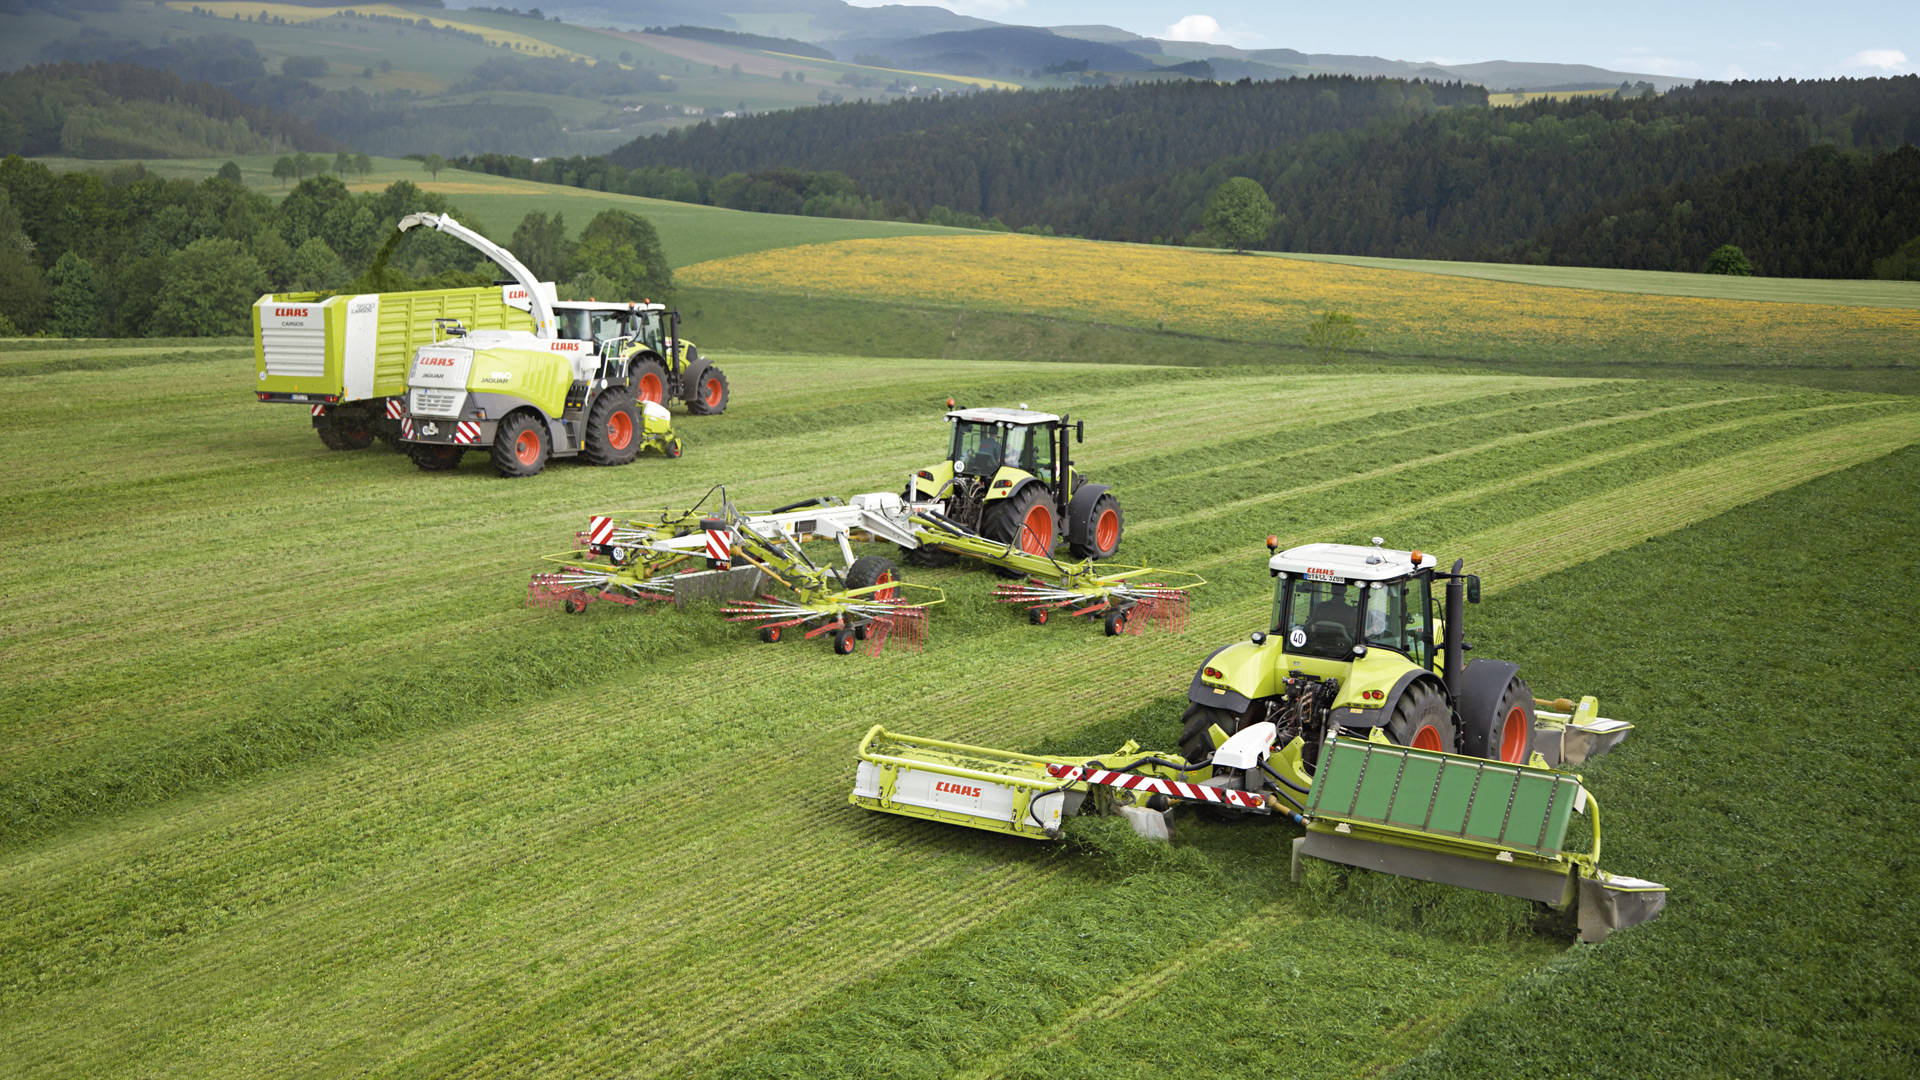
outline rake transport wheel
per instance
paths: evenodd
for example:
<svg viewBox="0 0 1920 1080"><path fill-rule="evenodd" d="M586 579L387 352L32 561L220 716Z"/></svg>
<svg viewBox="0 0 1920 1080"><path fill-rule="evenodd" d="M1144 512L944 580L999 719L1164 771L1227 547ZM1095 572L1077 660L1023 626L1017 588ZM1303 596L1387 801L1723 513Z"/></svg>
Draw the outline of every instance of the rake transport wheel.
<svg viewBox="0 0 1920 1080"><path fill-rule="evenodd" d="M1396 744L1417 749L1454 753L1458 747L1458 739L1451 711L1442 690L1437 684L1426 681L1417 681L1407 686L1394 706L1393 713L1386 726L1389 738Z"/></svg>
<svg viewBox="0 0 1920 1080"><path fill-rule="evenodd" d="M666 405L668 386L666 370L657 359L635 359L630 369L630 381L635 397L640 401Z"/></svg>
<svg viewBox="0 0 1920 1080"><path fill-rule="evenodd" d="M1106 612L1103 618L1103 625L1106 636L1112 637L1124 632L1128 618L1128 613L1123 609L1117 609Z"/></svg>
<svg viewBox="0 0 1920 1080"><path fill-rule="evenodd" d="M412 462L420 469L426 471L446 471L456 469L464 453L464 448L455 445L419 443L410 442L402 444L404 451Z"/></svg>
<svg viewBox="0 0 1920 1080"><path fill-rule="evenodd" d="M1459 737L1461 753L1515 764L1524 763L1530 756L1536 717L1532 693L1528 684L1517 675L1509 679L1498 703L1483 715L1462 717Z"/></svg>
<svg viewBox="0 0 1920 1080"><path fill-rule="evenodd" d="M1210 727L1216 724L1229 736L1237 732L1247 719L1245 715L1197 704L1190 704L1184 714L1179 744L1181 754L1190 763L1212 759L1215 748L1208 733Z"/></svg>
<svg viewBox="0 0 1920 1080"><path fill-rule="evenodd" d="M627 464L635 460L639 450L640 415L631 390L609 389L597 399L589 413L585 434L583 456L590 464L607 466Z"/></svg>
<svg viewBox="0 0 1920 1080"><path fill-rule="evenodd" d="M664 456L671 459L676 459L682 456L684 449L683 443L676 435L669 438L663 449Z"/></svg>
<svg viewBox="0 0 1920 1080"><path fill-rule="evenodd" d="M762 627L759 632L760 641L767 643L777 643L782 637L782 627L769 625Z"/></svg>
<svg viewBox="0 0 1920 1080"><path fill-rule="evenodd" d="M551 452L545 423L535 415L522 411L514 414L500 424L491 451L492 464L497 474L507 478L530 476L542 471Z"/></svg>
<svg viewBox="0 0 1920 1080"><path fill-rule="evenodd" d="M1028 619L1031 625L1045 625L1049 617L1046 608L1036 607L1028 609Z"/></svg>
<svg viewBox="0 0 1920 1080"><path fill-rule="evenodd" d="M1123 532L1123 517L1117 500L1110 494L1102 494L1089 508L1086 521L1071 532L1084 538L1070 543L1072 554L1078 558L1107 559L1117 551Z"/></svg>
<svg viewBox="0 0 1920 1080"><path fill-rule="evenodd" d="M849 567L844 580L849 591L876 586L892 586L899 578L892 560L879 555L867 555L856 559ZM897 599L899 590L893 587L885 587L866 595L865 600L883 602Z"/></svg>
<svg viewBox="0 0 1920 1080"><path fill-rule="evenodd" d="M730 388L726 375L719 367L710 365L695 374L694 379L685 389L685 398L690 413L697 415L717 415L724 412L730 399Z"/></svg>
<svg viewBox="0 0 1920 1080"><path fill-rule="evenodd" d="M833 651L839 655L849 655L855 650L855 640L851 629L843 628L834 632L832 639Z"/></svg>

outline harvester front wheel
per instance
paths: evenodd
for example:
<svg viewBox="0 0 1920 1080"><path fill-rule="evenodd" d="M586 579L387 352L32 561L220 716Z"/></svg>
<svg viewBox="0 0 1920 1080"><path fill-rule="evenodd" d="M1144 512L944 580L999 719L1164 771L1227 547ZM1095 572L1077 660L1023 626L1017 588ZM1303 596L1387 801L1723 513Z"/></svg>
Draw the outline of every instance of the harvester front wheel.
<svg viewBox="0 0 1920 1080"><path fill-rule="evenodd" d="M464 449L457 445L403 442L403 449L411 461L420 469L426 471L445 471L457 468L464 453Z"/></svg>
<svg viewBox="0 0 1920 1080"><path fill-rule="evenodd" d="M1463 716L1460 734L1461 752L1475 756L1516 764L1524 763L1531 756L1531 746L1536 717L1532 693L1528 684L1516 675L1509 680L1499 702L1486 716Z"/></svg>
<svg viewBox="0 0 1920 1080"><path fill-rule="evenodd" d="M1411 684L1403 691L1386 726L1389 738L1396 744L1417 749L1451 753L1456 752L1458 739L1451 711L1442 690L1432 682L1420 681Z"/></svg>
<svg viewBox="0 0 1920 1080"><path fill-rule="evenodd" d="M665 369L659 361L652 359L636 359L630 370L630 381L635 397L640 401L666 405L668 383Z"/></svg>
<svg viewBox="0 0 1920 1080"><path fill-rule="evenodd" d="M549 437L544 421L528 412L518 412L500 424L491 452L492 465L499 476L510 478L535 475L543 470L550 453Z"/></svg>
<svg viewBox="0 0 1920 1080"><path fill-rule="evenodd" d="M878 586L883 586L867 596L869 600L885 602L896 599L899 591L896 586L898 575L894 564L883 556L867 555L856 559L849 567L845 577L845 583L848 590L855 590Z"/></svg>
<svg viewBox="0 0 1920 1080"><path fill-rule="evenodd" d="M1246 719L1244 715L1213 707L1196 704L1189 705L1183 716L1183 724L1179 744L1182 755L1190 763L1212 759L1215 748L1208 730L1216 724L1229 736L1237 732Z"/></svg>
<svg viewBox="0 0 1920 1080"><path fill-rule="evenodd" d="M589 414L583 455L590 464L608 466L629 464L638 455L641 418L631 391L622 389L608 389L596 400Z"/></svg>

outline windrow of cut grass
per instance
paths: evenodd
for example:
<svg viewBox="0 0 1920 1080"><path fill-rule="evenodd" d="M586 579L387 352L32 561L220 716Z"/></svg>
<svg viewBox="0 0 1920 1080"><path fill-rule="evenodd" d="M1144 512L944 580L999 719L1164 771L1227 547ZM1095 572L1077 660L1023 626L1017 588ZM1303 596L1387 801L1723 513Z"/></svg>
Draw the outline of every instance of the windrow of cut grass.
<svg viewBox="0 0 1920 1080"><path fill-rule="evenodd" d="M1140 1031L1211 1031L1223 1015L1262 1068L1334 1075L1400 1059L1559 950L1528 936L1473 945L1329 915L1284 884L1288 827L1185 824L1169 863L1097 834L1070 850L864 813L845 806L853 747L869 723L989 745L1094 753L1127 738L1171 739L1191 669L1209 649L1263 625L1270 587L1261 538L1364 540L1371 532L1499 567L1475 616L1478 652L1530 663L1535 638L1501 629L1510 580L1611 580L1599 552L1627 549L1648 535L1631 495L1598 516L1569 509L1645 483L1669 531L1785 486L1920 442L1910 401L1786 388L1404 372L1384 375L725 355L738 397L722 418L679 418L688 456L607 470L559 463L531 482L499 482L478 465L434 477L387 453L325 454L298 414L245 399L246 365L209 358L150 365L157 408L122 414L80 370L0 379L0 406L22 419L0 450L27 464L1 512L16 555L0 573L7 680L0 887L0 1070L13 1075L419 1073L943 1075L961 1067L1023 1075L1162 1070L1184 1039L1142 1048ZM1107 639L1085 623L1032 628L991 602L988 576L959 569L912 575L949 588L926 652L841 659L812 644L763 647L708 612L595 608L578 618L521 606L527 573L595 511L691 504L718 481L744 506L894 488L945 448L944 397L1061 409L1088 420L1082 467L1120 483L1130 522L1125 558L1208 573L1188 632ZM1542 693L1617 692L1620 665L1543 667ZM29 448L110 419L118 436L46 463ZM1609 850L1641 828L1659 801L1608 801ZM1501 547L1545 524L1579 532L1579 543ZM1665 859L1625 841L1620 868L1662 877ZM1667 698L1612 710L1647 725L1671 723ZM1661 481L1679 476L1697 499L1674 505ZM1204 993L1224 971L1245 996ZM1332 1018L1274 1001L1330 1002Z"/></svg>
<svg viewBox="0 0 1920 1080"><path fill-rule="evenodd" d="M1530 286L1512 282L1280 258L1241 258L1214 252L1015 235L963 235L846 241L769 250L685 267L678 275L689 286L1047 314L1266 344L1305 347L1314 322L1330 311L1351 316L1362 334L1355 347L1380 353L1470 360L1635 365L1680 362L1753 368L1814 367L1905 372L1916 364L1909 343L1920 330L1920 312L1912 308L1764 302Z"/></svg>

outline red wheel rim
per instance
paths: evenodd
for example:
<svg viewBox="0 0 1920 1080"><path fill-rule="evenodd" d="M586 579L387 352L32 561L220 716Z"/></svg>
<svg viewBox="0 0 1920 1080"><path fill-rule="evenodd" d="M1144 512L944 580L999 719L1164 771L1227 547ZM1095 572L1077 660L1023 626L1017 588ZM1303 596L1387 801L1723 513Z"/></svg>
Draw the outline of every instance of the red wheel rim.
<svg viewBox="0 0 1920 1080"><path fill-rule="evenodd" d="M633 422L631 414L626 409L616 409L609 419L607 431L608 443L614 450L624 450L630 443L633 436Z"/></svg>
<svg viewBox="0 0 1920 1080"><path fill-rule="evenodd" d="M1412 742L1413 748L1428 751L1445 752L1438 729L1434 725L1428 724L1421 727L1416 733Z"/></svg>
<svg viewBox="0 0 1920 1080"><path fill-rule="evenodd" d="M1120 532L1119 514L1113 508L1105 509L1098 519L1095 530L1095 541L1097 549L1103 552L1112 551L1117 545Z"/></svg>
<svg viewBox="0 0 1920 1080"><path fill-rule="evenodd" d="M641 376L638 383L637 392L640 399L647 402L662 403L664 396L664 385L662 379L657 373L649 372Z"/></svg>
<svg viewBox="0 0 1920 1080"><path fill-rule="evenodd" d="M893 585L895 578L891 571L881 574L876 580L876 584L884 587L872 594L874 598L884 601L890 601L896 598L897 590Z"/></svg>
<svg viewBox="0 0 1920 1080"><path fill-rule="evenodd" d="M1500 750L1500 760L1509 763L1523 763L1529 750L1529 736L1525 710L1522 706L1514 706L1507 715L1503 732Z"/></svg>
<svg viewBox="0 0 1920 1080"><path fill-rule="evenodd" d="M532 429L525 429L517 437L515 443L515 455L521 465L534 465L539 459L540 443L538 432Z"/></svg>
<svg viewBox="0 0 1920 1080"><path fill-rule="evenodd" d="M718 407L722 401L724 389L719 379L710 377L703 383L704 399L705 405L709 407Z"/></svg>
<svg viewBox="0 0 1920 1080"><path fill-rule="evenodd" d="M1032 507L1025 516L1019 544L1020 549L1028 554L1047 555L1051 553L1053 534L1053 517L1051 509L1043 503Z"/></svg>

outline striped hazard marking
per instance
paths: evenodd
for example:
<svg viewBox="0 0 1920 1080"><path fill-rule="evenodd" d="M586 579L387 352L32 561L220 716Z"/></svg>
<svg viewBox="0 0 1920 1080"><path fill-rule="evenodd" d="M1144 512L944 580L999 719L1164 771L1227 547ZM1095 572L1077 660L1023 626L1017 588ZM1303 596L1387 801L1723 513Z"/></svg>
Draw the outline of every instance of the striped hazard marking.
<svg viewBox="0 0 1920 1080"><path fill-rule="evenodd" d="M613 518L605 516L592 516L589 520L589 524L586 534L586 541L592 545L605 545L611 542L615 528Z"/></svg>
<svg viewBox="0 0 1920 1080"><path fill-rule="evenodd" d="M402 438L409 440L413 440L415 436L413 420L409 417L401 419Z"/></svg>
<svg viewBox="0 0 1920 1080"><path fill-rule="evenodd" d="M1261 809L1266 806L1262 795L1237 789L1228 789L1163 779L1139 774L1060 764L1047 764L1046 769L1049 776L1069 781L1084 781L1091 784L1159 794L1174 798L1246 809Z"/></svg>
<svg viewBox="0 0 1920 1080"><path fill-rule="evenodd" d="M311 407L311 416L318 417L325 415L327 411L326 405L322 404L316 404Z"/></svg>
<svg viewBox="0 0 1920 1080"><path fill-rule="evenodd" d="M709 529L706 532L706 546L708 559L723 565L730 563L731 536L729 531Z"/></svg>
<svg viewBox="0 0 1920 1080"><path fill-rule="evenodd" d="M403 399L396 397L387 399L385 410L386 418L398 420L404 416L404 406Z"/></svg>
<svg viewBox="0 0 1920 1080"><path fill-rule="evenodd" d="M478 423L467 421L462 421L457 424L454 439L455 444L471 444L476 442L480 436L481 428Z"/></svg>

